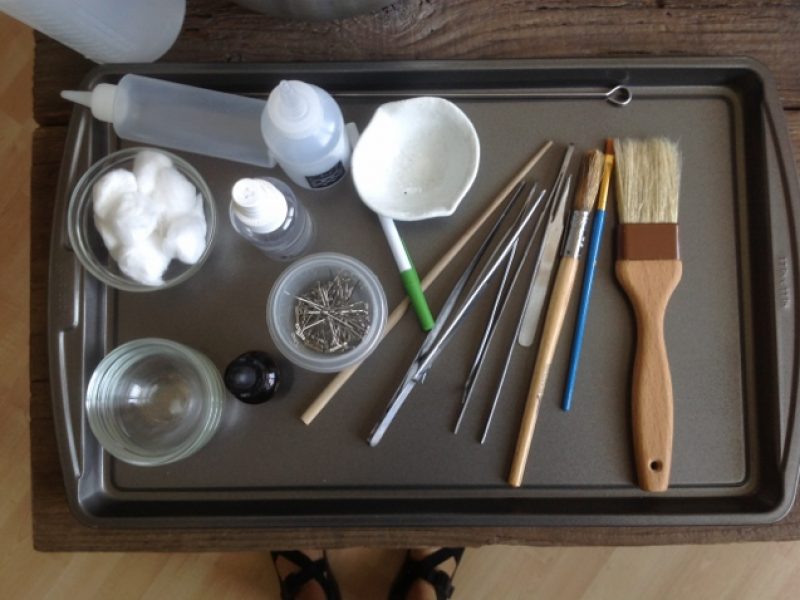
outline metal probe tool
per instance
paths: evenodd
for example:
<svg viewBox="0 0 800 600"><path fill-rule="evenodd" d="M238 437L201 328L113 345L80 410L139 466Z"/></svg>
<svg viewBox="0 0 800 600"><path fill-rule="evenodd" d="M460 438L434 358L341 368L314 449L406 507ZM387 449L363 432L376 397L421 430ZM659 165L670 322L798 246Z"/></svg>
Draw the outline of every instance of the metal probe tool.
<svg viewBox="0 0 800 600"><path fill-rule="evenodd" d="M485 443L499 400L500 396L509 368L510 364L520 331L523 325L523 320L519 319L517 323L516 331L511 339L505 359L493 397L480 440L481 445ZM541 216L539 221L536 225L537 229L547 221L548 211L553 210L558 214L560 211L563 215L563 209L566 205L570 190L571 178L568 177L562 191L561 195L557 198L553 198L552 206L546 205L545 210ZM516 277L519 273L519 270L512 284L512 288L516 283ZM544 251L543 245L539 250L540 255ZM527 258L523 257L520 268ZM526 249L526 253L530 250L530 246Z"/></svg>
<svg viewBox="0 0 800 600"><path fill-rule="evenodd" d="M475 258L454 287L447 299L434 328L426 338L398 388L386 408L382 417L372 430L367 440L370 446L376 446L380 441L414 387L422 381L438 355L450 340L468 312L487 285L489 281L505 259L540 205L545 193L543 190L535 201L527 203L520 217L498 244L498 248L492 255L478 276L478 281L471 289L455 316L445 329L443 325L454 308L469 277L473 263L477 263ZM533 189L528 199L533 198Z"/></svg>
<svg viewBox="0 0 800 600"><path fill-rule="evenodd" d="M564 217L566 210L565 203L557 203L553 199L562 197L562 188L574 149L574 145L570 144L565 152L564 157L548 201L548 208L550 212L550 218L539 255L530 284L521 317L522 324L517 337L520 345L530 347L533 343L550 285L551 276L561 242L561 238L565 225Z"/></svg>

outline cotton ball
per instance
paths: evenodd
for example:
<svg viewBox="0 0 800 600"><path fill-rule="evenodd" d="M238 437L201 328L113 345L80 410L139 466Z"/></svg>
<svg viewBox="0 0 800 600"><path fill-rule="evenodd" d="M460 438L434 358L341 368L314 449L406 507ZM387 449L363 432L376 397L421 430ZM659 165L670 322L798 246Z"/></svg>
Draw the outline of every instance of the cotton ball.
<svg viewBox="0 0 800 600"><path fill-rule="evenodd" d="M95 227L102 239L105 246L112 257L116 260L118 255L118 251L122 246L121 242L118 237L113 226L108 224L102 218L101 220L96 214L94 220Z"/></svg>
<svg viewBox="0 0 800 600"><path fill-rule="evenodd" d="M133 245L126 245L121 248L117 261L119 268L124 274L138 282L148 285L161 285L163 281L162 277L170 262L170 257L161 251L159 240L154 237L148 237Z"/></svg>
<svg viewBox="0 0 800 600"><path fill-rule="evenodd" d="M204 217L199 217L194 214L187 214L176 217L169 223L164 236L163 247L164 252L174 256L186 264L194 264L199 260L206 248L206 237L207 225Z"/></svg>
<svg viewBox="0 0 800 600"><path fill-rule="evenodd" d="M136 177L130 171L123 169L115 169L105 174L99 178L92 188L93 202L93 209L95 216L104 220L113 209L122 194L127 193L136 192L138 188Z"/></svg>
<svg viewBox="0 0 800 600"><path fill-rule="evenodd" d="M121 196L116 207L110 215L114 233L119 242L124 245L134 245L151 235L159 224L159 214L155 209L150 198L138 192L127 192Z"/></svg>
<svg viewBox="0 0 800 600"><path fill-rule="evenodd" d="M138 153L134 159L133 168L133 173L138 183L139 189L143 194L152 194L157 184L156 181L158 173L163 169L172 167L172 161L169 157L162 153L154 150L143 150Z"/></svg>
<svg viewBox="0 0 800 600"><path fill-rule="evenodd" d="M195 187L181 172L173 168L161 169L156 176L156 184L152 196L154 201L167 218L192 212L195 206L197 191Z"/></svg>
<svg viewBox="0 0 800 600"><path fill-rule="evenodd" d="M202 194L197 193L194 205L190 213L204 219L205 221L205 214L203 198Z"/></svg>

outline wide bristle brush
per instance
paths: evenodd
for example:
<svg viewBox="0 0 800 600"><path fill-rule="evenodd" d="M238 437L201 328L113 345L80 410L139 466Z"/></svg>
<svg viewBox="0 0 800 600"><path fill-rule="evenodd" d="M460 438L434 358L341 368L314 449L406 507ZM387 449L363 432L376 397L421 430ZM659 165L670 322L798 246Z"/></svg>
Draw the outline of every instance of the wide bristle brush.
<svg viewBox="0 0 800 600"><path fill-rule="evenodd" d="M667 304L682 275L678 238L678 209L681 163L677 144L664 138L614 140L619 227L616 274L634 309L637 329L637 339L631 386L633 438L637 473L640 487L647 491L665 491L669 485L673 436L673 398L671 376L664 334L664 321Z"/></svg>

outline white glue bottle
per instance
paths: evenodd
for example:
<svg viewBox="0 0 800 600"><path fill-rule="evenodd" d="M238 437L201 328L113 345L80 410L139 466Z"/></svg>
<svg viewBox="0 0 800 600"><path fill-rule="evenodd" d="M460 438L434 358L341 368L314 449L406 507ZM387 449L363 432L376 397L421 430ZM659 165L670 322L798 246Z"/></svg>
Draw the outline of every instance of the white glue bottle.
<svg viewBox="0 0 800 600"><path fill-rule="evenodd" d="M91 91L61 91L61 97L88 107L97 120L112 123L116 134L123 139L201 154L264 167L273 167L275 162L270 155L258 125L267 104L262 100L127 73L117 84L98 83Z"/></svg>
<svg viewBox="0 0 800 600"><path fill-rule="evenodd" d="M239 234L271 258L279 260L289 260L301 255L308 247L314 238L314 225L309 213L299 202L289 187L278 179L266 178L246 178L238 180L232 188L229 213L233 227Z"/></svg>
<svg viewBox="0 0 800 600"><path fill-rule="evenodd" d="M349 168L351 149L341 110L335 100L326 92L317 86L294 80L283 80L270 94L261 121L262 133L272 155L293 182L306 189L322 189L332 186L344 177Z"/></svg>

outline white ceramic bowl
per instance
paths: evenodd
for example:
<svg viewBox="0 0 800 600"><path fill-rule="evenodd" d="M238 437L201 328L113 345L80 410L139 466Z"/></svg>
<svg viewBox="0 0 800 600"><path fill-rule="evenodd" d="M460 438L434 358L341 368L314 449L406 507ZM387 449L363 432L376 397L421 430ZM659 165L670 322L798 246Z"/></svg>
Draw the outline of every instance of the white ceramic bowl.
<svg viewBox="0 0 800 600"><path fill-rule="evenodd" d="M377 213L397 220L412 221L450 215L454 212L474 181L479 166L480 148L478 136L469 118L453 102L437 97L419 97L381 105L360 137L352 156L352 173L356 188L363 202Z"/></svg>

